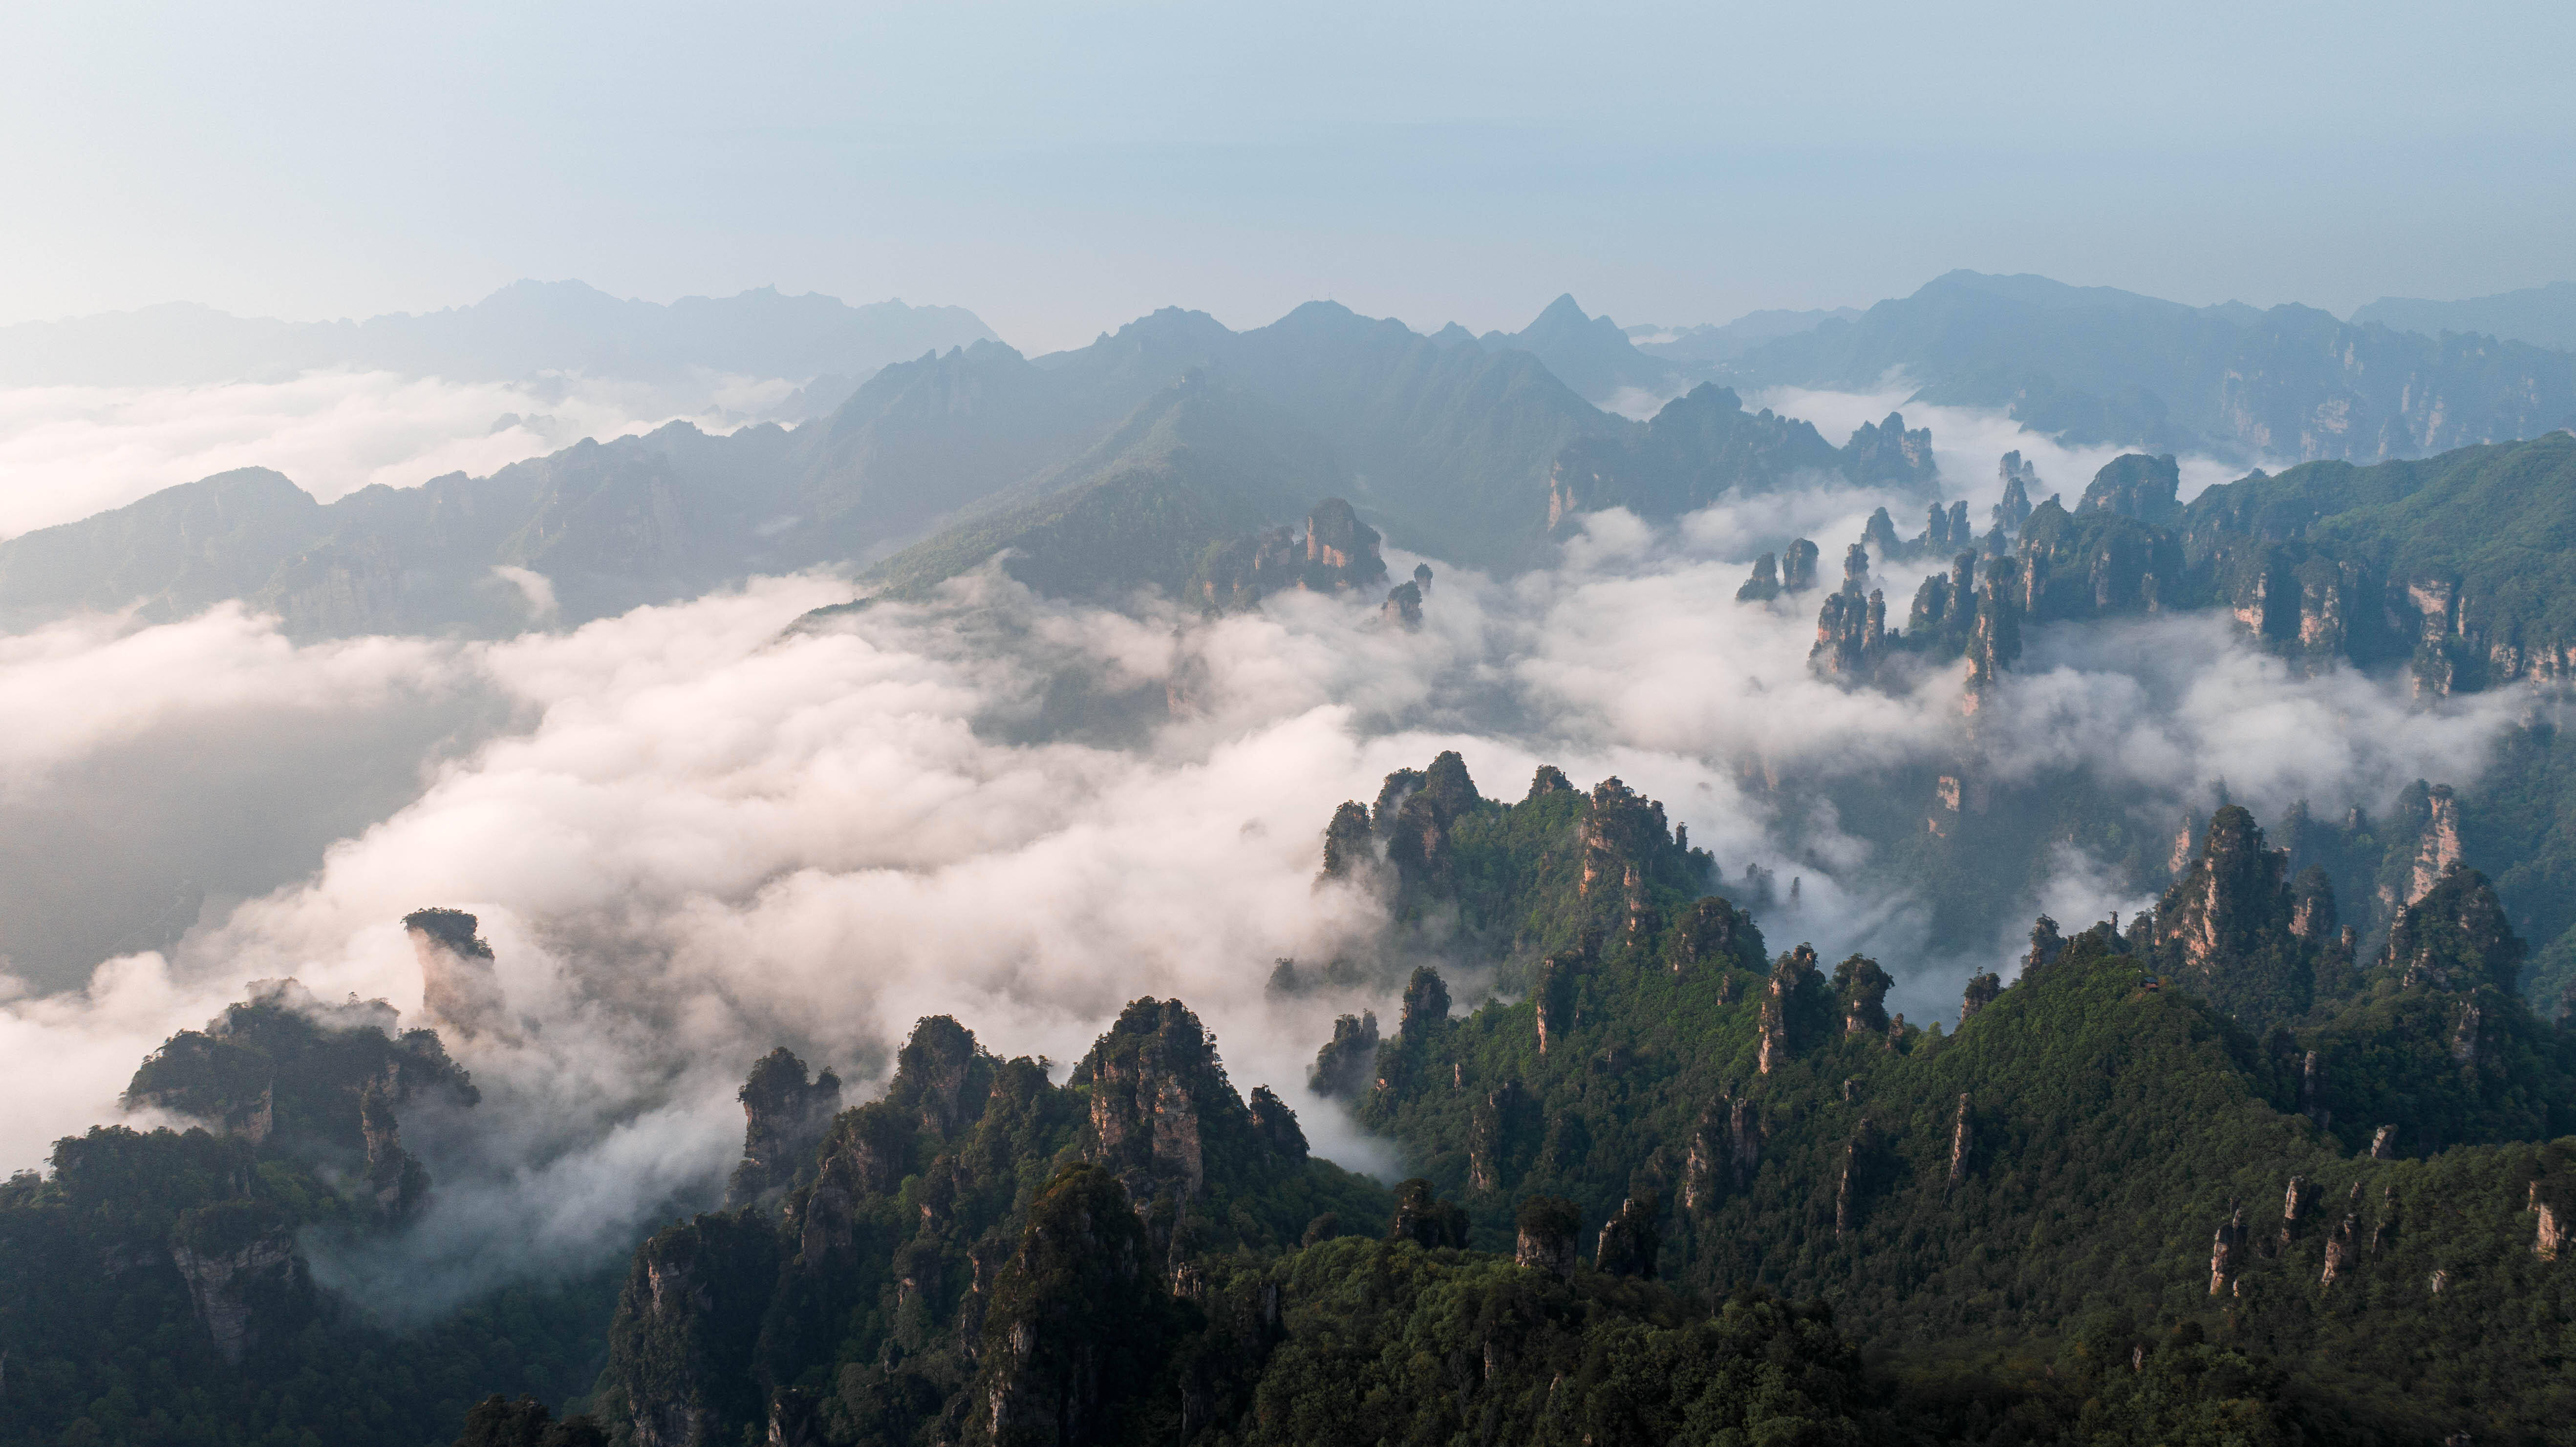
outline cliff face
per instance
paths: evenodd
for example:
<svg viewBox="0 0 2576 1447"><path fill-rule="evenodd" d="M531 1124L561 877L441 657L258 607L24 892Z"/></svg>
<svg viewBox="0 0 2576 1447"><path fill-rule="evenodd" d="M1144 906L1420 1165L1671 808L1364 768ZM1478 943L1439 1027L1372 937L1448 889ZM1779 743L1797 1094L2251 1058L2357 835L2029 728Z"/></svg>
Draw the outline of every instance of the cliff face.
<svg viewBox="0 0 2576 1447"><path fill-rule="evenodd" d="M809 1081L805 1064L782 1046L755 1064L739 1095L746 1114L745 1150L728 1188L728 1205L737 1207L773 1198L793 1183L797 1171L810 1159L840 1107L841 1084L829 1069Z"/></svg>
<svg viewBox="0 0 2576 1447"><path fill-rule="evenodd" d="M640 1447L710 1447L728 1437L730 1425L763 1416L760 1386L752 1377L752 1347L775 1284L778 1245L765 1219L750 1213L706 1215L655 1234L635 1255L612 1330L610 1376L630 1407L633 1440Z"/></svg>
<svg viewBox="0 0 2576 1447"><path fill-rule="evenodd" d="M1884 486L1910 490L1929 489L1937 479L1937 468L1932 451L1932 437L1928 428L1908 430L1901 413L1891 412L1880 424L1863 423L1848 440L1841 459L1843 474L1862 486Z"/></svg>
<svg viewBox="0 0 2576 1447"><path fill-rule="evenodd" d="M1175 1325L1145 1230L1114 1175L1097 1167L1075 1166L1058 1175L1035 1200L1018 1244L1000 1274L985 1326L980 1371L969 1391L968 1441L1016 1447L1070 1447L1107 1440L1119 1406L1155 1375L1162 1339Z"/></svg>
<svg viewBox="0 0 2576 1447"><path fill-rule="evenodd" d="M2219 1008L2255 1030L2303 1014L2313 1000L2324 941L2301 932L2301 910L2286 879L2287 851L2270 848L2249 810L2231 804L2216 811L2188 872L2167 891L2154 914L2155 960ZM2332 918L2332 886L2320 875L2306 880L2305 919Z"/></svg>
<svg viewBox="0 0 2576 1447"><path fill-rule="evenodd" d="M1212 1130L1250 1137L1250 1120L1216 1062L1212 1039L1196 1017L1179 1003L1147 999L1132 1003L1076 1070L1074 1079L1091 1085L1090 1138L1085 1155L1111 1173L1135 1200L1150 1201L1168 1193L1191 1198L1203 1191L1206 1177L1205 1134Z"/></svg>
<svg viewBox="0 0 2576 1447"><path fill-rule="evenodd" d="M1561 533L1579 513L1622 507L1650 519L1670 519L1709 504L1730 490L1753 493L1773 491L1806 474L1839 472L1844 456L1805 422L1764 411L1747 413L1733 390L1706 384L1668 404L1643 427L1617 437L1582 438L1556 456L1548 482L1548 526Z"/></svg>
<svg viewBox="0 0 2576 1447"><path fill-rule="evenodd" d="M495 971L493 950L479 935L476 916L452 909L423 909L405 917L404 924L423 973L423 1009L433 1025L465 1040L486 1033L507 1037L516 1033Z"/></svg>
<svg viewBox="0 0 2576 1447"><path fill-rule="evenodd" d="M399 1145L398 1112L409 1101L426 1098L465 1107L480 1099L467 1072L449 1060L436 1033L424 1030L395 1033L397 1013L381 1001L325 1005L293 980L254 982L251 1000L231 1006L201 1031L181 1031L139 1068L122 1097L128 1109L152 1108L198 1119L258 1146L345 1170L369 1212L389 1221L405 1217L419 1205L430 1187L426 1171Z"/></svg>
<svg viewBox="0 0 2576 1447"><path fill-rule="evenodd" d="M249 1200L218 1203L183 1213L172 1233L169 1254L184 1283L195 1314L224 1363L238 1366L263 1332L278 1333L291 1329L309 1314L311 1288L293 1240L293 1223L278 1211Z"/></svg>
<svg viewBox="0 0 2576 1447"><path fill-rule="evenodd" d="M2446 865L2440 877L2398 916L2380 960L2381 974L2394 977L2402 990L2418 988L2465 993L2487 986L2510 994L2516 990L2526 947L2514 932L2490 883L2478 871L2461 869L2455 861Z"/></svg>
<svg viewBox="0 0 2576 1447"><path fill-rule="evenodd" d="M1223 1395L1216 1378L1174 1365L1170 1333L1223 1318L1202 1362L1252 1361L1278 1318L1277 1290L1236 1293L1230 1273L1243 1254L1381 1219L1386 1193L1310 1156L1293 1111L1266 1087L1237 1098L1204 1028L1180 1001L1135 1000L1059 1087L1034 1059L994 1060L957 1021L937 1016L918 1023L882 1098L838 1113L775 1202L699 1218L659 1234L637 1254L613 1333L603 1410L640 1444L729 1443L767 1431L773 1441L1132 1441L1136 1412L1173 1402L1187 1423L1202 1423ZM793 1080L774 1055L757 1074Z"/></svg>
<svg viewBox="0 0 2576 1447"><path fill-rule="evenodd" d="M1285 527L1271 527L1211 544L1201 553L1181 595L1209 611L1249 609L1269 595L1289 589L1334 593L1369 590L1384 584L1388 575L1381 552L1382 536L1362 520L1347 500L1329 497L1311 509L1302 537ZM1421 588L1416 584L1414 601L1417 623Z"/></svg>

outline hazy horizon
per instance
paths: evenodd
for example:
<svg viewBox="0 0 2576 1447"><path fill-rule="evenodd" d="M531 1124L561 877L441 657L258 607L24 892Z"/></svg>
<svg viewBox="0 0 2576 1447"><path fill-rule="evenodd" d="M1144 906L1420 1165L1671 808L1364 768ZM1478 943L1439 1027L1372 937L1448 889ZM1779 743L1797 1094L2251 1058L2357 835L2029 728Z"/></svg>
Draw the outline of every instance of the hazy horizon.
<svg viewBox="0 0 2576 1447"><path fill-rule="evenodd" d="M2559 279L2576 205L2576 99L2551 74L2576 32L2564 9L2500 6L2427 27L2393 5L2339 13L2333 26L2227 7L2109 18L2014 5L1935 27L1891 5L1819 15L1635 5L1574 20L1553 10L1326 11L1257 18L1144 4L1074 15L1033 7L773 11L736 26L581 8L216 18L165 5L109 25L65 7L25 20L0 139L16 220L0 242L0 323L192 300L240 315L304 319L440 309L522 277L578 277L617 296L725 295L753 286L967 306L1024 351L1070 347L1156 306L1181 302L1241 328L1322 297L1418 327L1516 328L1559 291L1623 321L1688 325L1764 309L1865 305L1957 267L2116 287L2194 304L2304 302L2342 315L2378 297L2478 297Z"/></svg>

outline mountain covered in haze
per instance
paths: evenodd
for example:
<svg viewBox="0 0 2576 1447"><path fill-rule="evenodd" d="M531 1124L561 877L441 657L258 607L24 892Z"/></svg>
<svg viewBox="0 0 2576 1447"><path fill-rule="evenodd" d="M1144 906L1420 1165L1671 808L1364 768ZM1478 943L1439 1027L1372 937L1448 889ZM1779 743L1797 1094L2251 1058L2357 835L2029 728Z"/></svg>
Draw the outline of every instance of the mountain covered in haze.
<svg viewBox="0 0 2576 1447"><path fill-rule="evenodd" d="M2429 336L2340 320L2314 308L2286 305L2262 311L2236 303L2198 309L2103 287L2071 287L2036 276L1991 276L1959 270L1937 279L1909 297L1880 302L1854 321L1834 320L1753 348L1727 367L1746 383L1874 391L1896 377L1925 403L2002 409L2031 429L2075 443L2127 445L2240 459L2382 461L2534 436L2576 423L2576 354L2473 333Z"/></svg>
<svg viewBox="0 0 2576 1447"><path fill-rule="evenodd" d="M2026 631L2049 625L2201 612L2224 614L2237 634L2307 675L2342 669L2399 674L2422 704L2523 682L2555 690L2576 670L2576 541L2566 500L2576 493L2576 437L2562 434L2369 467L2323 461L2210 488L2186 505L2177 501L2174 459L2131 454L2105 466L2070 508L2058 494L2030 506L2018 457L2007 459L2007 498L1984 537L1945 526L1901 539L1883 509L1845 549L1841 586L1815 577L1816 544L1804 542L1805 575L1757 566L1741 600L1818 599L1813 670L1852 685L1903 692L1936 667L1963 671L1972 703L2017 668ZM2522 977L2537 1006L2555 1014L2576 988L2576 790L2557 713L2545 692L2500 741L2498 760L2473 787L2418 780L2384 817L2311 818L2304 806L2272 826L2299 866L2322 869L2365 945L2384 937L2407 900L2454 861L2492 875L2534 957ZM2077 841L2144 891L2171 862L2166 840L2139 836L2123 802L2079 765L2006 781L1958 765L1829 792L1839 826L1884 848L1876 868L1928 885L1945 935L1977 929L2006 907L1995 885L2045 867L2024 849L2049 836ZM1910 601L1874 584L1873 562L1936 560ZM1812 793L1794 785L1779 791L1784 807Z"/></svg>
<svg viewBox="0 0 2576 1447"><path fill-rule="evenodd" d="M1702 324L1680 327L1636 325L1624 329L1638 352L1679 363L1717 363L1733 361L1760 344L1811 330L1829 320L1855 321L1864 313L1854 307L1803 310L1769 309L1748 313L1724 324Z"/></svg>
<svg viewBox="0 0 2576 1447"><path fill-rule="evenodd" d="M2405 298L2383 297L2356 310L2350 320L2356 325L2379 324L2395 330L2438 336L2444 333L2475 333L2562 350L2576 351L2576 282L2560 281L2541 286L2453 302Z"/></svg>
<svg viewBox="0 0 2576 1447"><path fill-rule="evenodd" d="M968 309L887 301L853 307L822 294L786 295L767 287L726 298L688 297L666 304L620 299L576 281L522 280L473 304L429 313L317 322L236 317L203 305L174 303L127 312L0 326L0 385L166 386L283 379L313 369L381 370L462 380L511 380L552 373L658 380L708 372L790 380L837 378L836 396L890 362L994 338Z"/></svg>
<svg viewBox="0 0 2576 1447"><path fill-rule="evenodd" d="M493 635L695 595L754 573L873 562L918 541L888 576L915 589L978 564L1039 525L1121 534L1079 519L1087 505L1172 516L1165 556L1195 558L1208 544L1303 515L1324 496L1345 497L1398 544L1471 565L1509 569L1535 561L1569 507L1607 505L1569 492L1568 449L1587 443L1575 466L1619 473L1618 497L1650 517L1668 518L1729 488L1775 490L1815 470L1910 486L1929 477L1928 435L1883 444L1878 423L1838 449L1801 422L1744 413L1727 392L1686 399L1693 426L1636 424L1587 404L1528 351L1444 343L1328 303L1311 303L1270 326L1236 334L1199 312L1158 311L1083 349L1031 359L991 340L885 367L829 415L792 429L764 423L718 437L678 423L644 436L590 442L480 478L455 473L407 490L376 486L323 505L273 471L245 469L157 493L122 509L0 543L0 617L21 625L74 610L142 606L145 617L178 617L231 597L280 613L301 636L441 630ZM1175 585L1190 569L1145 563L1088 577L1085 590Z"/></svg>
<svg viewBox="0 0 2576 1447"><path fill-rule="evenodd" d="M1534 354L1565 384L1596 405L1609 405L1626 393L1657 399L1670 392L1681 373L1670 361L1639 351L1626 332L1607 317L1589 317L1570 294L1561 295L1519 333L1488 332L1477 341L1487 348L1525 351Z"/></svg>

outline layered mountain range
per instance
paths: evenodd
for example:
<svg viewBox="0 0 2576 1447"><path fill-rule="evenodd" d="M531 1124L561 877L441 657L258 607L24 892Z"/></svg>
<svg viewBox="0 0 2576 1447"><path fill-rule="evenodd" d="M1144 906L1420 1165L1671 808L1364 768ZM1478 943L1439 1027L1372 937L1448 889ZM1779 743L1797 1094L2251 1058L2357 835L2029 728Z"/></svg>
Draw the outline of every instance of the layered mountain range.
<svg viewBox="0 0 2576 1447"><path fill-rule="evenodd" d="M518 281L471 305L434 312L308 323L238 317L202 305L175 303L138 311L0 326L0 385L167 386L284 379L314 369L380 370L461 380L511 380L553 373L658 380L709 372L822 383L813 390L837 397L887 363L994 337L979 319L962 307L913 307L896 300L852 307L822 294L788 296L768 287L725 298L689 297L665 305L615 297L576 281Z"/></svg>
<svg viewBox="0 0 2576 1447"><path fill-rule="evenodd" d="M1199 313L1165 309L1074 351L1030 359L989 338L882 367L825 416L715 436L678 423L647 436L587 443L480 478L457 474L319 504L281 475L254 467L164 491L124 508L0 544L0 619L16 627L86 607L174 617L232 597L280 614L300 636L427 630L492 635L691 596L757 572L882 562L890 585L915 592L1001 552L1068 535L1125 536L1150 517L1145 552L1029 574L1086 593L1184 585L1207 546L1297 518L1323 497L1344 497L1398 545L1481 568L1520 568L1577 512L1621 505L1653 519L1819 474L1916 493L1933 484L1929 436L1890 417L1837 445L1798 420L1745 410L1725 382L1872 390L1899 376L1926 402L2001 408L2041 433L2229 456L2379 461L2540 435L2576 421L2576 356L2477 336L2421 337L2294 307L2195 309L2104 289L1957 273L1854 317L1790 318L1722 361L1640 351L1618 327L1562 296L1520 333L1475 337L1454 325L1429 337L1322 302L1240 334ZM970 318L841 308L827 299L757 295L661 308L532 284L436 317L241 333L222 367L293 366L328 356L506 372L528 363L869 370L898 338L982 331ZM1631 422L1594 404L1663 397L1650 422ZM78 358L79 345L44 334L27 354Z"/></svg>
<svg viewBox="0 0 2576 1447"><path fill-rule="evenodd" d="M254 468L163 491L125 508L0 544L0 617L20 626L72 610L141 606L146 617L175 617L232 597L278 613L303 637L414 631L511 632L535 622L576 622L699 593L754 573L874 561L919 538L882 573L892 587L917 591L1006 549L1042 552L1044 536L1096 536L1108 550L1061 579L1066 590L1107 592L1185 582L1205 546L1300 516L1327 496L1345 497L1399 544L1488 567L1531 561L1583 484L1553 485L1570 445L1596 443L1576 466L1623 469L1619 502L1667 518L1726 489L1776 489L1814 470L1907 486L1928 472L1927 434L1890 451L1873 428L1840 450L1802 423L1742 411L1731 393L1706 388L1662 426L1639 425L1591 407L1526 351L1445 344L1317 302L1266 328L1234 334L1199 312L1161 311L1081 350L1032 359L992 341L885 367L831 415L791 430L766 424L715 437L684 423L606 443L591 442L481 478L450 475L407 490L379 486L321 505L278 474Z"/></svg>
<svg viewBox="0 0 2576 1447"><path fill-rule="evenodd" d="M1880 302L1854 320L1833 319L1754 348L1728 364L1729 375L1747 382L1873 391L1895 378L1922 402L2001 409L2030 429L2076 442L2200 452L2245 462L2333 460L2376 462L2540 435L2576 423L2576 353L2473 332L2426 335L2293 304L2260 310L2236 302L2201 309L2102 287L2073 287L2035 276L1995 276L1959 270L1937 279L1908 297Z"/></svg>

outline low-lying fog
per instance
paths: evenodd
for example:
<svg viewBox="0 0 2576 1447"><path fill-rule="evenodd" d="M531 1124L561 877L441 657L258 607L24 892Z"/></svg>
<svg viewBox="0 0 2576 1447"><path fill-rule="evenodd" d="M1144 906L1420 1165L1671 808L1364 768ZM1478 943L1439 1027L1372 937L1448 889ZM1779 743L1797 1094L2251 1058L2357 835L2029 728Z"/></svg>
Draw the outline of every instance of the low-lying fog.
<svg viewBox="0 0 2576 1447"><path fill-rule="evenodd" d="M522 1035L454 1044L486 1093L467 1130L419 1126L442 1190L424 1226L380 1257L322 1263L329 1280L400 1285L418 1310L514 1270L589 1266L663 1211L711 1190L740 1148L736 1087L754 1057L782 1042L866 1089L917 1016L953 1012L995 1050L1073 1061L1128 998L1177 994L1215 1029L1238 1088L1267 1082L1296 1104L1320 1150L1362 1168L1389 1165L1302 1086L1334 1013L1389 1001L1364 991L1275 998L1263 990L1276 958L1326 959L1376 928L1370 900L1315 884L1323 826L1340 800L1373 798L1384 773L1456 747L1486 794L1517 800L1542 762L1587 785L1613 772L1665 804L1732 877L1753 861L1803 881L1801 911L1762 921L1776 944L1871 950L1902 983L1892 1003L1920 1019L1952 1016L1965 973L2009 964L2017 939L1935 956L1916 900L1867 881L1867 845L1813 818L1783 821L1738 782L1758 774L1848 779L1908 761L1963 758L1999 778L2080 758L2125 784L2165 828L2217 778L2268 815L2295 799L2378 808L2416 776L2471 782L2491 742L2531 701L2517 689L2421 707L2398 684L2343 671L2306 679L2236 642L2219 614L2034 630L2022 669L1969 728L1956 669L1930 670L1902 693L1844 690L1808 674L1815 595L1762 607L1732 600L1752 554L1804 534L1834 563L1881 496L1827 489L1715 507L1662 529L1617 512L1594 518L1552 569L1499 582L1440 563L1419 633L1381 626L1374 599L1287 595L1214 622L1146 602L1130 613L1044 601L993 575L963 579L932 604L874 606L814 632L789 628L806 610L850 596L845 579L810 575L498 644L379 639L296 647L236 608L150 629L99 618L0 641L0 830L46 884L6 888L6 938L54 943L45 967L20 958L0 1011L0 1166L35 1166L53 1138L109 1119L133 1066L174 1030L201 1025L254 979L293 974L327 1000L352 992L417 1009L419 974L399 917L434 904L480 915ZM1999 452L2018 446L2070 500L2109 452L2072 454L1974 413L1913 409L1982 521ZM2077 856L2030 903L2073 923L2137 906ZM80 956L67 914L121 909L163 921L154 948ZM1788 404L1834 434L1889 399L1806 394ZM1881 570L1895 612L1917 572Z"/></svg>

